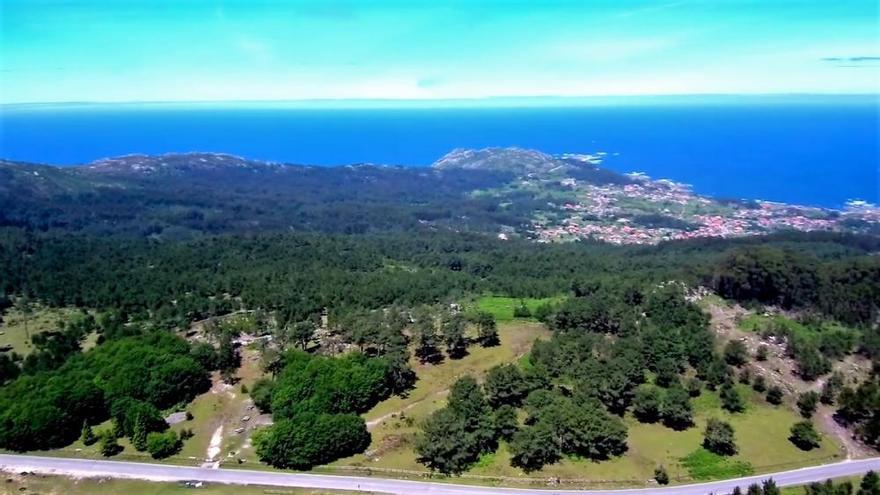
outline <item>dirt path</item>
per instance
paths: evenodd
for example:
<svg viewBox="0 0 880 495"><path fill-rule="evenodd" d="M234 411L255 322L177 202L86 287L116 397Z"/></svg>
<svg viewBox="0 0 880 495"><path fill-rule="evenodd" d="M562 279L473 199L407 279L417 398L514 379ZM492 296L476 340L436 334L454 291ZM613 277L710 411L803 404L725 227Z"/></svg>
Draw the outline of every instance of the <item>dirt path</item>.
<svg viewBox="0 0 880 495"><path fill-rule="evenodd" d="M445 389L429 395L412 403L411 403L399 410L391 412L372 420L366 422L367 429L370 430L374 427L382 423L383 421L412 409L422 403L430 399L443 396L449 393L449 389Z"/></svg>
<svg viewBox="0 0 880 495"><path fill-rule="evenodd" d="M217 469L219 468L219 462L217 457L220 453L223 436L223 425L221 424L215 431L211 438L206 454L206 459L201 467Z"/></svg>
<svg viewBox="0 0 880 495"><path fill-rule="evenodd" d="M847 459L854 459L870 457L877 453L852 437L850 432L833 418L834 411L832 407L822 405L816 412L816 418L822 430L830 434L832 434L840 440L842 447L846 454Z"/></svg>

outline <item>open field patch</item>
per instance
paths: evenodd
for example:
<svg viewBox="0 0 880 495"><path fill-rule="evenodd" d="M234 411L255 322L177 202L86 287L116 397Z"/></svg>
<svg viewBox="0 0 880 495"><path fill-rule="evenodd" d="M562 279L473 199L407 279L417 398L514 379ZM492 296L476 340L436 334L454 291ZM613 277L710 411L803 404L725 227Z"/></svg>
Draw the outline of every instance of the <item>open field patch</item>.
<svg viewBox="0 0 880 495"><path fill-rule="evenodd" d="M64 321L80 313L76 308L51 308L36 304L32 304L29 312L23 312L20 308L12 307L5 311L0 326L0 349L8 349L21 355L28 355L34 348L30 340L34 335L59 328L59 322ZM94 345L96 335L91 334L83 344L84 349Z"/></svg>
<svg viewBox="0 0 880 495"><path fill-rule="evenodd" d="M534 319L530 317L520 318L514 316L515 309L523 305L528 309L530 314L534 315L541 306L548 304L554 304L562 301L562 297L546 298L516 298L500 296L483 296L476 299L472 306L475 310L489 313L493 315L498 322L507 322L517 320L525 320Z"/></svg>

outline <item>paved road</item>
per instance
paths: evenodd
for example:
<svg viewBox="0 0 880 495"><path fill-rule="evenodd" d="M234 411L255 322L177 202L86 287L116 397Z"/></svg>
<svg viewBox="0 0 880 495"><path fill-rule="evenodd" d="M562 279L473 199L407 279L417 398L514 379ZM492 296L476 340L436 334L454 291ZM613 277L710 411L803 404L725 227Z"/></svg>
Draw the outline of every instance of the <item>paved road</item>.
<svg viewBox="0 0 880 495"><path fill-rule="evenodd" d="M428 482L362 477L222 469L214 469L128 462L59 458L0 454L0 469L12 472L30 471L40 473L92 477L128 478L158 481L181 481L188 480L245 485L255 485L367 491L403 495L415 494L446 495L495 495L509 493L520 495L551 495L556 494L605 495L705 495L712 493L719 495L728 493L736 486L744 487L772 476L779 486L797 485L842 476L858 475L872 469L880 472L880 457L836 463L765 475L693 485L634 489L582 491L572 490L495 488Z"/></svg>

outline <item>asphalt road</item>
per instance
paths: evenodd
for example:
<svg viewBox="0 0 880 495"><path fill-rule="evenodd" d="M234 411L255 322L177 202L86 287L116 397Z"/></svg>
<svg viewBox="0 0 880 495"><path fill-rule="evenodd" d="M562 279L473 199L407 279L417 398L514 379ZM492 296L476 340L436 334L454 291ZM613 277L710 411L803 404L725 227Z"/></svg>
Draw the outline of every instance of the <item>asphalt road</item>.
<svg viewBox="0 0 880 495"><path fill-rule="evenodd" d="M707 483L681 486L610 490L567 490L482 487L433 482L411 481L378 478L227 469L213 469L142 463L0 454L0 469L11 472L31 472L88 477L126 478L159 481L198 481L244 485L255 485L364 491L405 495L414 494L449 495L495 495L507 493L522 495L578 494L583 495L706 495L710 493L717 495L729 493L735 486L745 487L750 484L771 477L781 486L797 485L842 476L859 475L872 469L880 472L880 458L854 460L764 475Z"/></svg>

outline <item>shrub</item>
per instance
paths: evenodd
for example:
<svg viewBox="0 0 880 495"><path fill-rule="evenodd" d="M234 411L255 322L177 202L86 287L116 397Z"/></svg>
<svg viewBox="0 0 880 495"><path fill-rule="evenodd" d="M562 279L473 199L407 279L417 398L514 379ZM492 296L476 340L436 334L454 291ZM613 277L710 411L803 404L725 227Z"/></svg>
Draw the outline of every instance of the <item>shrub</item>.
<svg viewBox="0 0 880 495"><path fill-rule="evenodd" d="M103 457L109 457L114 456L124 449L119 445L115 434L110 430L105 430L100 436L99 448Z"/></svg>
<svg viewBox="0 0 880 495"><path fill-rule="evenodd" d="M721 388L720 396L722 403L722 407L726 410L733 413L741 412L745 410L745 405L743 400L736 388L731 383L727 383Z"/></svg>
<svg viewBox="0 0 880 495"><path fill-rule="evenodd" d="M783 399L783 392L781 388L777 386L771 386L767 391L766 399L768 403L775 405L781 404Z"/></svg>
<svg viewBox="0 0 880 495"><path fill-rule="evenodd" d="M803 393L798 397L797 404L801 416L805 418L810 418L816 410L819 400L819 395L814 391L809 391L804 393Z"/></svg>
<svg viewBox="0 0 880 495"><path fill-rule="evenodd" d="M724 352L724 359L729 365L736 366L740 366L744 364L748 361L748 352L744 343L739 340L731 340L725 345Z"/></svg>
<svg viewBox="0 0 880 495"><path fill-rule="evenodd" d="M182 446L182 441L174 431L170 430L161 433L157 432L152 432L147 435L147 450L154 459L160 459L168 457L179 452Z"/></svg>
<svg viewBox="0 0 880 495"><path fill-rule="evenodd" d="M754 379L752 385L752 389L757 392L761 393L766 391L766 383L765 379L763 375L757 375Z"/></svg>
<svg viewBox="0 0 880 495"><path fill-rule="evenodd" d="M762 344L758 348L756 352L755 359L762 362L767 360L769 352L768 346Z"/></svg>
<svg viewBox="0 0 880 495"><path fill-rule="evenodd" d="M813 425L810 421L800 421L792 426L789 439L794 445L803 450L810 450L820 446L820 438Z"/></svg>
<svg viewBox="0 0 880 495"><path fill-rule="evenodd" d="M647 423L654 423L659 419L662 399L660 391L657 387L648 385L643 385L636 390L633 402L633 413L640 422Z"/></svg>
<svg viewBox="0 0 880 495"><path fill-rule="evenodd" d="M656 468L654 472L654 478L659 485L668 485L669 481L669 477L667 472L665 468L661 465Z"/></svg>
<svg viewBox="0 0 880 495"><path fill-rule="evenodd" d="M703 446L708 450L719 455L734 455L737 451L737 447L735 443L733 427L730 424L714 418L708 420L704 436Z"/></svg>

